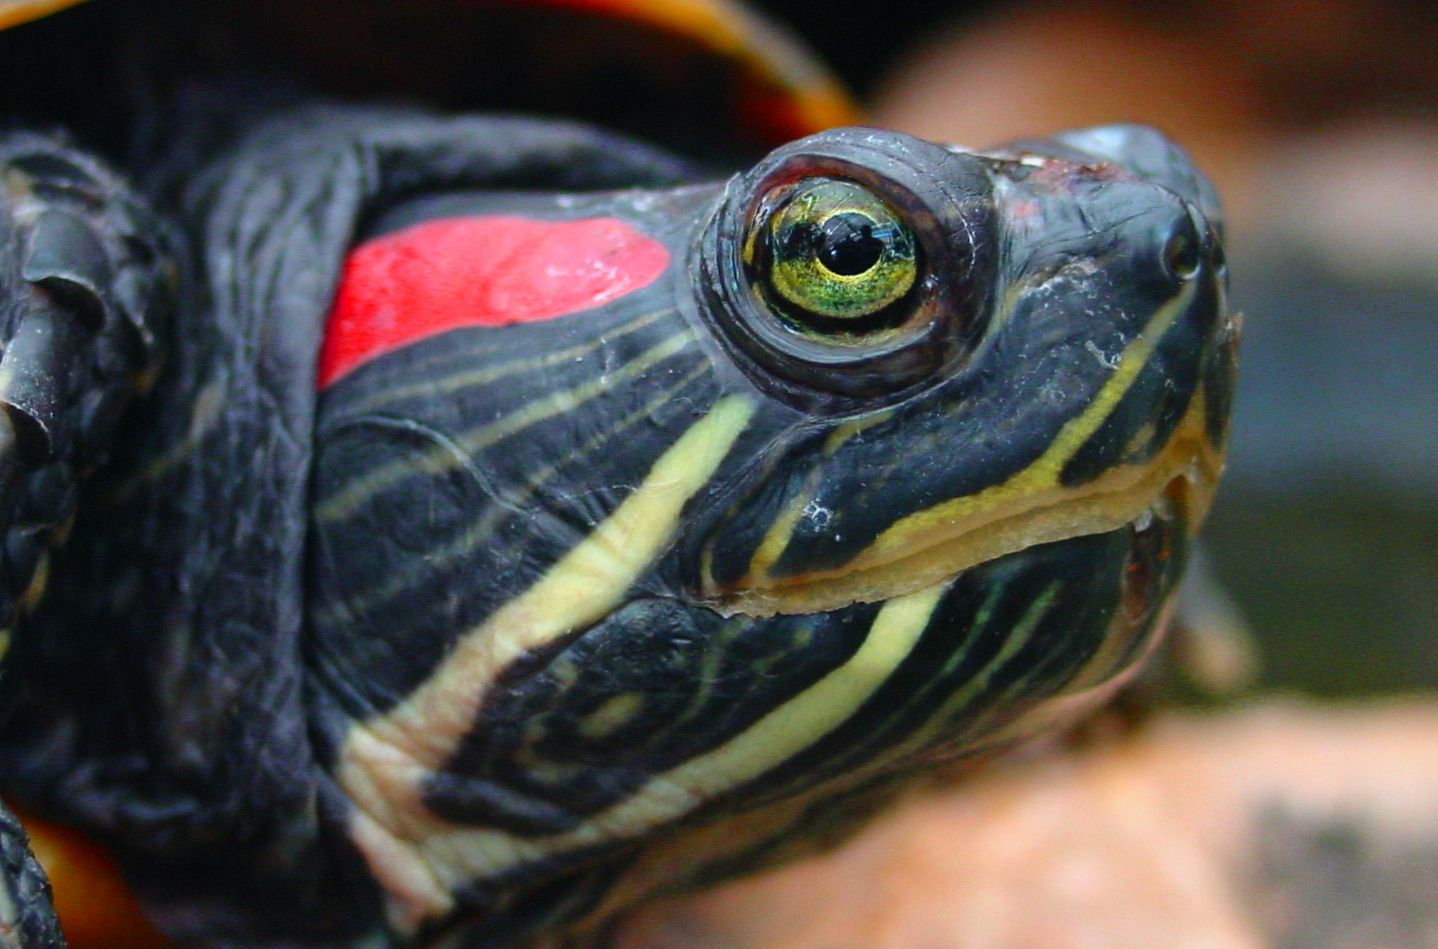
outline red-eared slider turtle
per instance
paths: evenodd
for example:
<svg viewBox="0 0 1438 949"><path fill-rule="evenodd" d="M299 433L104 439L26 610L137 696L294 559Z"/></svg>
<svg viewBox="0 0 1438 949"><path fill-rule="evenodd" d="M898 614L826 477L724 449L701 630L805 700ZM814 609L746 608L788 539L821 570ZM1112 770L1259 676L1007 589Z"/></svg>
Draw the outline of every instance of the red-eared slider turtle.
<svg viewBox="0 0 1438 949"><path fill-rule="evenodd" d="M210 946L491 946L585 937L634 901L752 870L835 839L926 765L993 753L1099 702L1147 653L1221 466L1235 345L1213 193L1176 148L1150 129L1111 126L974 151L851 126L779 146L731 178L713 168L746 148L713 110L686 118L638 111L652 133L703 149L703 162L574 122L338 101L328 46L303 32L309 15L350 58L384 40L410 51L387 2L325 8L207 3L174 10L113 0L100 34L65 25L76 51L111 51L126 106L66 107L136 188L73 145L27 131L0 137L4 566L11 627L0 779L15 800L104 840L163 929L188 944ZM698 74L703 95L794 123L817 99L739 43ZM24 945L54 944L39 876L11 825L2 911ZM492 62L435 70L447 104L497 100ZM469 5L404 5L441 51L468 28ZM67 77L46 75L43 91L6 90L23 117L48 114ZM13 63L64 59L12 31ZM488 49L534 42L533 24L513 20ZM554 4L627 12L627 28L655 4ZM537 11L534 4L486 6L485 18ZM81 87L109 96L92 62Z"/></svg>

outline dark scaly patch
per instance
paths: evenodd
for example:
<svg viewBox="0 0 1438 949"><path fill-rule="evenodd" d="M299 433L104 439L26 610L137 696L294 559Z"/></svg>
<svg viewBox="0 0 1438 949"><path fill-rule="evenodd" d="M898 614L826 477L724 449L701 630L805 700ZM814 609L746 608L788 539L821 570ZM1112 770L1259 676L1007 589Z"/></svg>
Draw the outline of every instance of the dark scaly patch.
<svg viewBox="0 0 1438 949"><path fill-rule="evenodd" d="M754 554L771 526L773 513L784 509L806 486L811 467L828 471L813 498L815 508L831 512L830 518L800 518L788 544L769 572L775 579L840 568L896 522L936 504L1002 483L1031 465L1049 445L1039 434L1053 432L1081 412L1108 376L1094 371L1093 337L1076 326L1069 311L1074 302L1102 297L1107 277L1055 281L1062 289L1046 295L1021 299L992 342L991 349L927 395L896 406L890 418L845 441L828 456L814 450L828 432L817 432L774 449L790 456L776 468L784 474L756 485L752 493L735 499L731 519L712 546L713 579L721 588L736 585L747 573ZM1114 314L1111 326L1102 328L1101 347L1117 352L1150 314ZM1022 366L1001 386L994 386L992 362ZM952 445L965 445L961 465L955 462ZM1046 394L1057 389L1067 394L1057 402ZM857 495L870 499L861 506L850 502Z"/></svg>
<svg viewBox="0 0 1438 949"><path fill-rule="evenodd" d="M0 491L7 509L1 522L0 627L12 626L16 613L35 606L31 578L44 576L40 566L61 525L74 510L78 480L105 460L121 412L132 396L137 376L159 355L155 337L165 330L173 302L173 268L169 246L173 237L114 174L90 158L46 136L19 133L6 137L0 152L0 340L0 407L6 422L0 444Z"/></svg>
<svg viewBox="0 0 1438 949"><path fill-rule="evenodd" d="M1235 322L1224 327L1219 343L1207 354L1204 362L1203 377L1205 400L1205 432L1211 444L1222 447L1226 445L1232 412L1239 341L1239 331Z"/></svg>

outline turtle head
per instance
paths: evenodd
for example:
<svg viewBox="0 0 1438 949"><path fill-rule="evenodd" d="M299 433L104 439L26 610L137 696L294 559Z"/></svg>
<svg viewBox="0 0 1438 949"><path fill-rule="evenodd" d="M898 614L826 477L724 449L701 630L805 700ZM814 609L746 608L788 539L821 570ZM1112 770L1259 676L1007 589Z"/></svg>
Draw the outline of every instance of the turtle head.
<svg viewBox="0 0 1438 949"><path fill-rule="evenodd" d="M785 146L729 185L696 245L694 312L728 381L728 419L705 436L730 448L686 509L681 532L659 566L665 596L632 608L635 623L674 665L571 677L616 748L673 749L671 759L620 812L658 823L667 805L651 796L683 789L686 813L718 815L712 832L692 832L648 858L670 880L685 866L742 868L770 861L805 839L826 839L858 810L835 802L865 800L933 761L992 753L1096 704L1123 681L1155 642L1190 539L1205 515L1223 464L1237 330L1226 308L1226 274L1215 195L1178 148L1150 129L1121 126L973 152L872 129L839 129Z"/></svg>
<svg viewBox="0 0 1438 949"><path fill-rule="evenodd" d="M389 896L390 925L411 934L466 920L523 931L607 912L657 889L700 882L768 862L832 835L926 762L993 752L1104 697L1149 649L1220 470L1232 377L1234 337L1212 194L1177 150L1147 130L1101 130L974 153L872 129L838 129L785 146L728 183L584 197L463 196L475 232L578 234L573 222L603 216L625 240L580 269L591 276L633 268L635 245L662 244L644 278L584 313L458 329L382 355L334 381L322 395L311 523L310 657L327 763L350 802L347 834ZM410 266L430 230L400 232Z"/></svg>

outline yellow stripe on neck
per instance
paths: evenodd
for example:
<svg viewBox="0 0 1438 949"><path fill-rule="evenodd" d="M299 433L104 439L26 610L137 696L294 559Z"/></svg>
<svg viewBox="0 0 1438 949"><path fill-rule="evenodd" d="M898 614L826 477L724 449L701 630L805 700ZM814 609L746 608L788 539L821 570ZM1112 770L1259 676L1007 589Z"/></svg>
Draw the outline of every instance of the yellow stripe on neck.
<svg viewBox="0 0 1438 949"><path fill-rule="evenodd" d="M740 395L722 399L659 458L643 482L596 528L527 590L504 605L480 625L462 635L440 667L402 703L377 720L355 725L347 738L338 769L338 779L357 806L355 835L378 879L402 901L391 921L403 928L449 908L450 886L435 879L426 866L452 866L457 858L427 853L431 859L416 861L412 847L417 841L452 833L448 825L429 816L421 800L424 781L456 752L499 674L515 660L607 615L673 538L683 506L709 481L753 415L754 402ZM492 831L495 838L485 850L490 853L510 838Z"/></svg>
<svg viewBox="0 0 1438 949"><path fill-rule="evenodd" d="M550 856L640 836L683 817L724 792L759 777L842 725L885 683L916 646L948 585L944 583L886 603L879 611L861 647L846 662L724 744L651 779L629 797L586 819L572 831L539 838L519 838L498 830L459 828L429 818L425 827L410 826L405 844L417 851L420 866L433 875L434 895L443 895L441 902L422 911L431 915L448 910L449 892L470 880L483 879Z"/></svg>
<svg viewBox="0 0 1438 949"><path fill-rule="evenodd" d="M313 515L320 522L339 522L351 516L376 495L417 474L436 475L455 470L472 456L532 426L575 410L588 401L605 394L618 385L638 378L691 345L695 338L692 331L686 330L668 337L626 362L569 389L554 392L494 421L459 435L455 440L462 450L459 454L440 448L433 448L422 454L418 462L406 459L389 462L352 479L315 505Z"/></svg>

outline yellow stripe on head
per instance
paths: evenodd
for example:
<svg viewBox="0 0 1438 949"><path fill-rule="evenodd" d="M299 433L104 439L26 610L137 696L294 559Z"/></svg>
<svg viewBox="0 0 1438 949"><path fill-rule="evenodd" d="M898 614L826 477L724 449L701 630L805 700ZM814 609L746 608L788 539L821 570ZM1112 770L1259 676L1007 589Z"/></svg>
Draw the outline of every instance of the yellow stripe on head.
<svg viewBox="0 0 1438 949"><path fill-rule="evenodd" d="M1222 461L1194 426L1202 426L1202 413L1189 410L1164 451L1145 464L1119 467L1081 486L1065 487L1060 480L1065 466L1112 413L1140 375L1164 334L1191 305L1195 289L1192 283L1158 309L1143 331L1126 346L1116 369L1084 410L1062 427L1040 458L1007 480L970 495L951 499L905 517L885 530L867 549L838 569L776 578L758 570L739 583L735 592L710 591L726 612L760 615L828 611L856 602L877 601L919 590L974 565L1039 544L1115 529L1140 515L1174 479L1186 474L1197 474L1187 489L1194 496L1188 503L1191 510L1205 510ZM771 531L753 564L765 569L776 561L790 534L778 537ZM785 518L780 526L791 532L798 518Z"/></svg>

